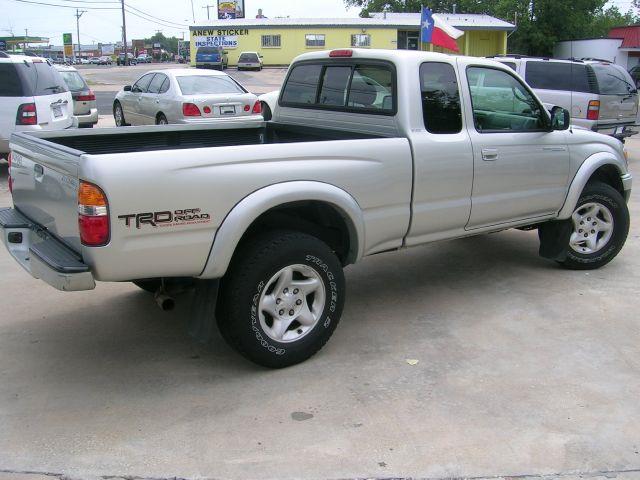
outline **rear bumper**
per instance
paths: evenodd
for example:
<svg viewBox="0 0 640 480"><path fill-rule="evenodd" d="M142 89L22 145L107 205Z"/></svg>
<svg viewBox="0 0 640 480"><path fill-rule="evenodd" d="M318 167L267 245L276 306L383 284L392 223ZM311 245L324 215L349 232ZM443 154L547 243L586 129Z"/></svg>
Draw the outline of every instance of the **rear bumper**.
<svg viewBox="0 0 640 480"><path fill-rule="evenodd" d="M44 229L13 208L2 208L0 212L0 235L5 246L13 258L28 272L35 278L40 279L58 290L69 291L91 290L95 288L95 282L92 274L87 265L83 263L79 255L54 237Z"/></svg>
<svg viewBox="0 0 640 480"><path fill-rule="evenodd" d="M75 115L77 119L79 125L96 124L98 121L98 112L97 108L92 108L89 114Z"/></svg>
<svg viewBox="0 0 640 480"><path fill-rule="evenodd" d="M264 121L263 115L253 114L251 115L234 116L224 117L201 117L183 118L177 119L175 123L180 124L188 124L192 125L201 124L207 124L223 122L228 122L241 121L246 122L250 124L255 123L260 123Z"/></svg>

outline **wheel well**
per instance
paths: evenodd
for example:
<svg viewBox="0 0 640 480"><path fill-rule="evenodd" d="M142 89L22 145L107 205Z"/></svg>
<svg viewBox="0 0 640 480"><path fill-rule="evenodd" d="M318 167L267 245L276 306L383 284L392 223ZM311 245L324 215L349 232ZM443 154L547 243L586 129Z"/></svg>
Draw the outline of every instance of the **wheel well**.
<svg viewBox="0 0 640 480"><path fill-rule="evenodd" d="M623 195L624 195L624 190L621 177L619 171L614 165L608 164L600 167L593 173L589 179L588 183L598 182L597 181L610 185Z"/></svg>
<svg viewBox="0 0 640 480"><path fill-rule="evenodd" d="M357 246L352 244L352 235L353 229L350 222L336 207L321 201L301 201L281 205L273 208L260 215L248 228L241 239L240 243L249 238L270 230L280 229L295 230L317 237L328 245L336 254L344 266L355 261Z"/></svg>
<svg viewBox="0 0 640 480"><path fill-rule="evenodd" d="M166 115L164 115L164 113L160 111L160 112L157 113L155 119L156 117L156 121L158 120L161 115L166 117Z"/></svg>

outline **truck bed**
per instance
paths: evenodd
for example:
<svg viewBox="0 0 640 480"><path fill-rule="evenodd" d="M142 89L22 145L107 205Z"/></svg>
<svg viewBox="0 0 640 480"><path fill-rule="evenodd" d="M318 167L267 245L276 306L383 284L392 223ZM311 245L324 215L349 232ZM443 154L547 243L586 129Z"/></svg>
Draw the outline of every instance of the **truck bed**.
<svg viewBox="0 0 640 480"><path fill-rule="evenodd" d="M98 154L108 154L153 151L263 144L378 138L384 138L379 135L365 134L327 128L320 128L266 122L258 126L226 125L227 124L213 125L150 127L111 128L107 129L84 131L79 130L48 133L35 135L52 143L72 149L75 153Z"/></svg>

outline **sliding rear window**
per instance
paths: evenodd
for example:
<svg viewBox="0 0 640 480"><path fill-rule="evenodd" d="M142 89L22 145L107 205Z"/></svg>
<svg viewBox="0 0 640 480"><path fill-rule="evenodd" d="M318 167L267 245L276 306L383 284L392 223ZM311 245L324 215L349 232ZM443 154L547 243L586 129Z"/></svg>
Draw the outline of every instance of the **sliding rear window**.
<svg viewBox="0 0 640 480"><path fill-rule="evenodd" d="M322 64L300 64L293 67L286 80L281 99L281 106L324 109L336 111L348 111L378 114L391 115L395 113L396 105L395 82L395 73L391 66L386 64L344 63L326 63Z"/></svg>

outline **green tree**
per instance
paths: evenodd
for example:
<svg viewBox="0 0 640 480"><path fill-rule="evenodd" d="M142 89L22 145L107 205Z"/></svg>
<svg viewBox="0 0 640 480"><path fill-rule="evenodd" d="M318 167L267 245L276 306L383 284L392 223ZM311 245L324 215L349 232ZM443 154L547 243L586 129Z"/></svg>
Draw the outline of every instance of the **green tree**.
<svg viewBox="0 0 640 480"><path fill-rule="evenodd" d="M172 53L178 53L178 42L180 39L176 37L165 37L162 32L158 32L150 37L144 39L146 45L147 44L160 43L165 50Z"/></svg>

